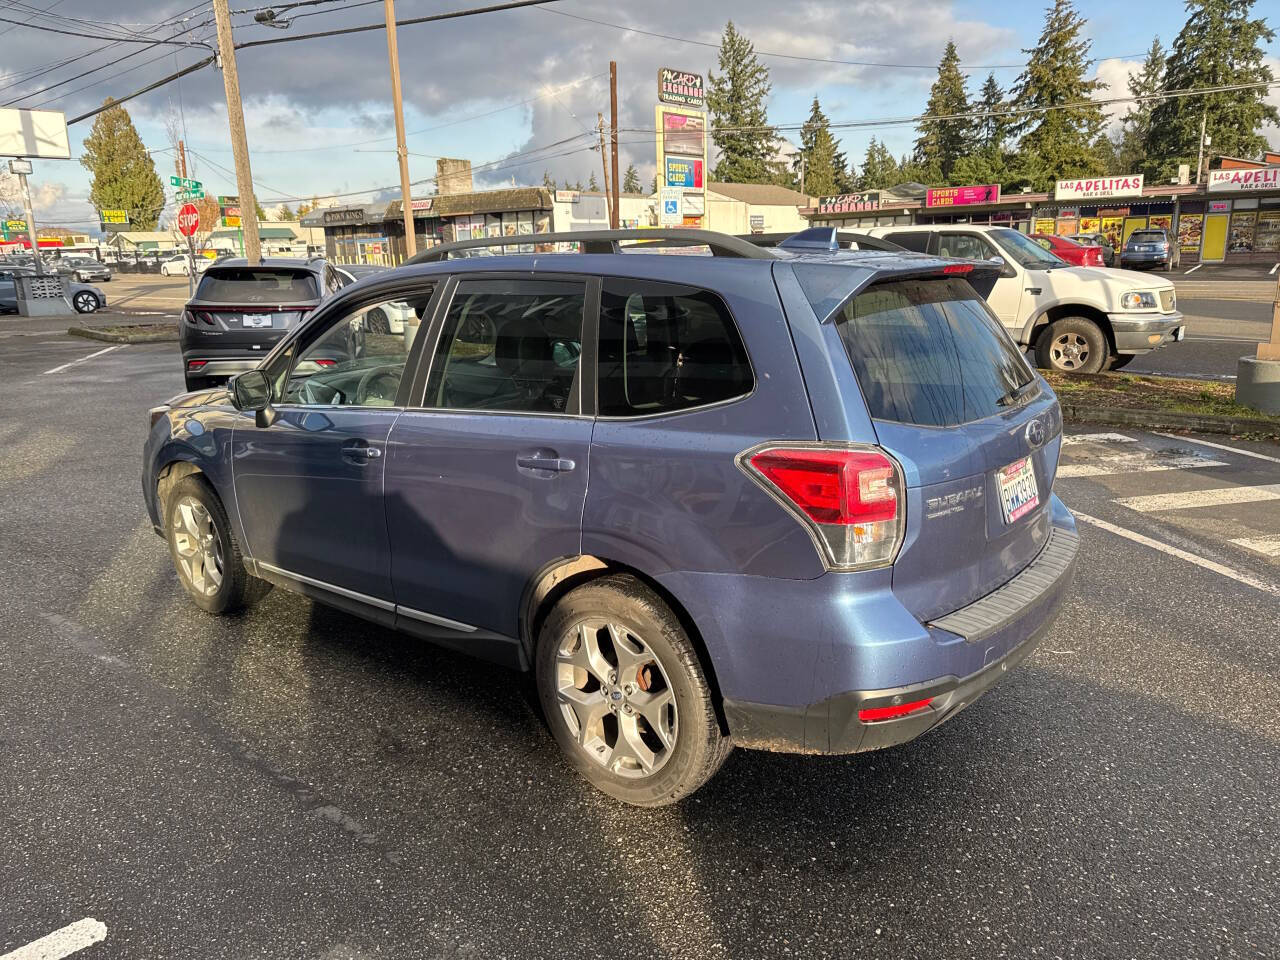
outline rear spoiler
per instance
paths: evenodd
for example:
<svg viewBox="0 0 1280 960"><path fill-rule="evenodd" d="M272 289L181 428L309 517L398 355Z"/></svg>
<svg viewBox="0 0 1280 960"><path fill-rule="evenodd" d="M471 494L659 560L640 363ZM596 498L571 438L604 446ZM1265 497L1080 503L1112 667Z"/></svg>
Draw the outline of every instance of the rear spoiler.
<svg viewBox="0 0 1280 960"><path fill-rule="evenodd" d="M834 227L812 227L794 234L780 233L737 235L741 239L760 247L774 247L795 252L831 252L854 247L858 249L897 252L904 250L901 246L885 239L854 231L842 231Z"/></svg>

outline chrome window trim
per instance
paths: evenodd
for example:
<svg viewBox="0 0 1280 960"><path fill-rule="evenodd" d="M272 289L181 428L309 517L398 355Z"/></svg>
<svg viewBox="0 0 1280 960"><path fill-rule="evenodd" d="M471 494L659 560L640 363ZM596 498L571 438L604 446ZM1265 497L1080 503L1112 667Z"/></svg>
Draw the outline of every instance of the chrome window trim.
<svg viewBox="0 0 1280 960"><path fill-rule="evenodd" d="M395 608L396 613L417 620L435 625L446 627L461 632L471 633L477 631L476 627L468 624L413 609L398 604Z"/></svg>

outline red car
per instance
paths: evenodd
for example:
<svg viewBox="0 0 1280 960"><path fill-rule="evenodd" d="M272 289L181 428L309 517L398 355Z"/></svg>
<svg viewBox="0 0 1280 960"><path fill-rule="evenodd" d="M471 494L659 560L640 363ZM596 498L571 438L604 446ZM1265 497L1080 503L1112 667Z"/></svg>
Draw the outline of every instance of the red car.
<svg viewBox="0 0 1280 960"><path fill-rule="evenodd" d="M1032 240L1069 263L1079 266L1104 266L1103 254L1099 246L1083 244L1065 236L1036 233L1029 236Z"/></svg>

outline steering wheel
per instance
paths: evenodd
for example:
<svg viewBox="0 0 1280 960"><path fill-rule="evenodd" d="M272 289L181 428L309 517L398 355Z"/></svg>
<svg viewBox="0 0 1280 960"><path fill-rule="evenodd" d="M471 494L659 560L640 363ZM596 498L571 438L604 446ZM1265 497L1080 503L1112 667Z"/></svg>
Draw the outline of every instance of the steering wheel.
<svg viewBox="0 0 1280 960"><path fill-rule="evenodd" d="M393 404L401 382L402 368L399 364L389 364L372 368L363 375L356 388L354 401L356 405L367 405L371 400L384 401L387 406Z"/></svg>

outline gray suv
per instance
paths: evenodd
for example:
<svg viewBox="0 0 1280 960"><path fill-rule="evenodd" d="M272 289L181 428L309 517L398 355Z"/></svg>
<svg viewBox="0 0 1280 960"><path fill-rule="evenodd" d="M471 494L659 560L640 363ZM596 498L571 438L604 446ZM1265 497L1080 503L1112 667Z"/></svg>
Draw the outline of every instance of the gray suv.
<svg viewBox="0 0 1280 960"><path fill-rule="evenodd" d="M351 276L318 259L263 258L259 264L251 266L245 258L227 258L212 264L201 277L194 295L185 307L180 328L180 342L187 389L199 389L216 381L254 368L288 332L294 329L329 295L354 281Z"/></svg>

